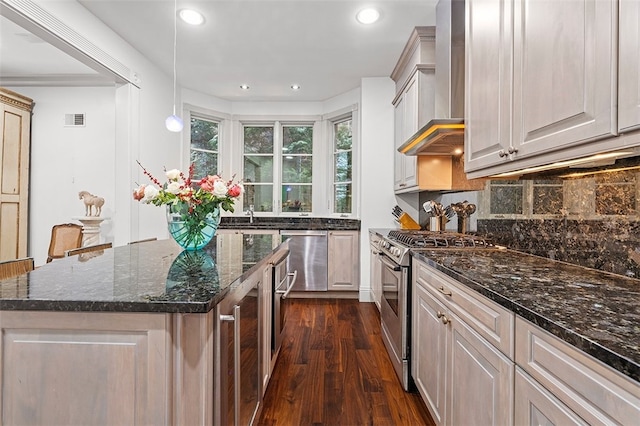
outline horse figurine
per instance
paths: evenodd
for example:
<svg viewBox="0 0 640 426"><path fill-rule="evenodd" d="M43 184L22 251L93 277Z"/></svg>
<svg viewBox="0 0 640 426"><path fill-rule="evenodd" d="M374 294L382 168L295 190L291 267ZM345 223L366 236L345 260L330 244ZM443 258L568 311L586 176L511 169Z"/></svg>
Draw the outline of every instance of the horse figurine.
<svg viewBox="0 0 640 426"><path fill-rule="evenodd" d="M84 201L86 212L86 216L100 216L101 212L101 209L105 202L104 198L95 196L91 194L87 191L81 191L77 194L79 195L79 199ZM93 210L95 207L95 214L93 214Z"/></svg>

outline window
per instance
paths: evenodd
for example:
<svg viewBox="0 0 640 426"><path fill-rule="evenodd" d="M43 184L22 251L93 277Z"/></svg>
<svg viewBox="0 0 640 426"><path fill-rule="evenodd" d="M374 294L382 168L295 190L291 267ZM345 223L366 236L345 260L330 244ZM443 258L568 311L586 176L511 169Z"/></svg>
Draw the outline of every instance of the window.
<svg viewBox="0 0 640 426"><path fill-rule="evenodd" d="M342 213L340 214L352 213L352 180L353 158L352 121L351 116L349 118L333 123L333 162L334 166L333 181L333 207L334 213Z"/></svg>
<svg viewBox="0 0 640 426"><path fill-rule="evenodd" d="M312 212L312 162L313 140L313 127L309 125L301 126L294 126L284 125L282 129L282 191L281 196L283 212Z"/></svg>
<svg viewBox="0 0 640 426"><path fill-rule="evenodd" d="M208 119L196 117L191 117L190 121L191 125L190 146L190 164L194 164L194 179L199 179L209 174L217 173L218 165L219 141L219 123L215 121Z"/></svg>
<svg viewBox="0 0 640 426"><path fill-rule="evenodd" d="M243 209L248 210L252 205L255 212L273 212L274 152L274 125L259 126L245 125L243 131L243 143L244 147L243 170L245 193L243 199Z"/></svg>

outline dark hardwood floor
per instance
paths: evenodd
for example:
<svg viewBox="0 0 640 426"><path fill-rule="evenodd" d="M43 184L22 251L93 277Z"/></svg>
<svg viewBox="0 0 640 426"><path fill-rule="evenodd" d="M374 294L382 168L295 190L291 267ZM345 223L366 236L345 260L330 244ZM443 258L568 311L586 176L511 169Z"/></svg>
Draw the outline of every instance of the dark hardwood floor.
<svg viewBox="0 0 640 426"><path fill-rule="evenodd" d="M360 303L356 300L332 299L287 299L287 321L283 345L268 388L257 424L262 425L430 425L435 425L417 393L404 393L381 339L380 319L376 306L372 303Z"/></svg>

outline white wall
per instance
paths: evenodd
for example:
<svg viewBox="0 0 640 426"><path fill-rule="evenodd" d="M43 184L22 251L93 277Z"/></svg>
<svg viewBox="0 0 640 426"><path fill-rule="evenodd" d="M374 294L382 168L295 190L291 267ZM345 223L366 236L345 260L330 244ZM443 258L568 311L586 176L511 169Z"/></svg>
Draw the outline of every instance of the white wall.
<svg viewBox="0 0 640 426"><path fill-rule="evenodd" d="M114 210L114 154L113 143L115 132L114 87L79 88L16 87L11 89L35 100L32 116L30 178L30 191L29 252L37 265L45 263L53 224L72 222L78 223L73 217L84 216L85 210L83 202L78 198L78 191L86 190L107 200L102 211L102 217L112 217ZM86 122L85 127L64 127L64 113L85 113ZM113 230L110 221L103 224L103 241L113 241Z"/></svg>
<svg viewBox="0 0 640 426"><path fill-rule="evenodd" d="M10 88L34 99L36 106L33 120L31 181L30 190L33 202L30 214L30 255L34 256L36 265L42 264L48 246L51 222L66 222L83 212L78 207L79 200L68 201L64 198L76 194L79 184L108 200L103 215L110 215L112 220L103 224L104 239L120 245L132 240L152 236L167 236L164 210L157 207L137 205L131 195L136 182L147 183L136 163L138 159L153 173L161 177L165 166L169 168L180 161L180 135L166 131L163 120L172 112L173 102L172 77L165 74L78 3L65 1L35 0L39 5L89 41L136 73L140 79L140 87L121 88L69 88L48 88L38 87ZM62 131L54 121L70 107L76 112L87 112L87 128L83 131L90 136L81 142L72 142L79 148L90 148L93 163L91 167L85 157L74 150L74 156L68 156L68 132ZM67 165L52 175L51 168L60 163ZM51 186L61 188L53 202ZM45 108L58 114L48 119L44 113ZM98 114L102 114L101 123L94 121ZM79 129L73 129L72 135L80 135Z"/></svg>
<svg viewBox="0 0 640 426"><path fill-rule="evenodd" d="M397 226L394 222L391 213L391 209L396 203L394 194L393 183L394 154L393 109L391 102L395 93L395 84L390 78L382 77L380 78L363 78L361 85L361 98L360 102L361 118L361 142L360 169L361 197L360 201L361 209L361 268L360 301L371 301L370 269L370 260L368 228L393 228Z"/></svg>

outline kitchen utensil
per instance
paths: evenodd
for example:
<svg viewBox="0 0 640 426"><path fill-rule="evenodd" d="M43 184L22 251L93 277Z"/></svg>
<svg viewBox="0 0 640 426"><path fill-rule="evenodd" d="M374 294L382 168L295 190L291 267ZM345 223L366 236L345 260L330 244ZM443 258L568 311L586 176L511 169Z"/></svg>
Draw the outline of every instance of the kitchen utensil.
<svg viewBox="0 0 640 426"><path fill-rule="evenodd" d="M427 213L428 217L430 217L434 216L433 207L432 203L434 202L430 200L423 203L423 208L426 213Z"/></svg>
<svg viewBox="0 0 640 426"><path fill-rule="evenodd" d="M449 205L444 208L444 215L449 219L453 217L456 213L453 209L451 205Z"/></svg>

